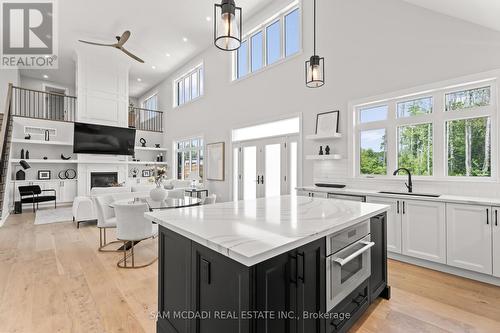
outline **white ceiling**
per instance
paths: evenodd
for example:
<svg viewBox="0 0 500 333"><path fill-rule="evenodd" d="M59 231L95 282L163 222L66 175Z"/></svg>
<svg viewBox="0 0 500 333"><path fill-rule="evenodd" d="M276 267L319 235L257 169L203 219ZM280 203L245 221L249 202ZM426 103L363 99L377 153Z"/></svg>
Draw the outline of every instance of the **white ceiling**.
<svg viewBox="0 0 500 333"><path fill-rule="evenodd" d="M424 8L467 21L499 31L500 31L500 0L402 0L407 2Z"/></svg>
<svg viewBox="0 0 500 333"><path fill-rule="evenodd" d="M59 70L23 70L22 75L40 79L45 75L49 76L48 80L73 86L75 82L74 50L78 39L105 42L115 42L115 36L120 35L126 30L130 30L132 34L126 45L127 49L145 60L145 65L131 60L130 81L130 96L135 97L139 96L158 83L179 66L212 44L213 36L213 21L207 21L207 17L213 18L213 5L220 0L145 0L137 1L111 0L64 0L59 2ZM237 0L237 5L243 8L243 16L247 17L269 4L271 0ZM182 41L185 36L187 42Z"/></svg>

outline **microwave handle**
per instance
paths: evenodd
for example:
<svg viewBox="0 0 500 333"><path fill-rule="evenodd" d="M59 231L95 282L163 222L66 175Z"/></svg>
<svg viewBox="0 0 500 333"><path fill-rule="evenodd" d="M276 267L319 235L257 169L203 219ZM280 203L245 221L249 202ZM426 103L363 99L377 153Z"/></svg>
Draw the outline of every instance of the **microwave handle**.
<svg viewBox="0 0 500 333"><path fill-rule="evenodd" d="M375 245L375 243L373 242L362 241L358 243L365 244L365 246L358 250L353 253L347 257L345 258L334 258L333 261L337 263L341 266L345 265Z"/></svg>

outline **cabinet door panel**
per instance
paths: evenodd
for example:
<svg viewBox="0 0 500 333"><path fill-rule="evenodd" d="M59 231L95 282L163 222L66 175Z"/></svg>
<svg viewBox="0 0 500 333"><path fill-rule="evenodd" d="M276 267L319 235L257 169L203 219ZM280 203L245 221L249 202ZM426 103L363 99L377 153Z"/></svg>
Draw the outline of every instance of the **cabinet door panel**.
<svg viewBox="0 0 500 333"><path fill-rule="evenodd" d="M399 200L375 197L367 197L367 202L372 203L388 205L390 206L390 209L388 210L386 219L387 221L387 251L397 253L401 253L402 251L401 241L402 237L401 232L401 206L398 210L398 201L400 206L402 201Z"/></svg>
<svg viewBox="0 0 500 333"><path fill-rule="evenodd" d="M492 209L486 206L482 206L459 204L447 204L447 261L448 265L483 273L492 274L492 239L491 234L492 222L489 215Z"/></svg>
<svg viewBox="0 0 500 333"><path fill-rule="evenodd" d="M493 275L500 278L500 207L493 207L493 236L492 241L493 239Z"/></svg>
<svg viewBox="0 0 500 333"><path fill-rule="evenodd" d="M445 209L445 204L438 202L411 200L404 200L401 208L402 216L402 253L409 256L441 263L446 263L446 232Z"/></svg>

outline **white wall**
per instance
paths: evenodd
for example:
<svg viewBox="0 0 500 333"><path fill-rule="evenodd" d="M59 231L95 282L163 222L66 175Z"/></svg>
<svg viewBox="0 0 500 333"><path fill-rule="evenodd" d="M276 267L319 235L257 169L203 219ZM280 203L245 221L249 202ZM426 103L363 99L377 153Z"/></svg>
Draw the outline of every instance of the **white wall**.
<svg viewBox="0 0 500 333"><path fill-rule="evenodd" d="M160 109L167 111L166 140L169 145L177 138L203 134L206 142L226 141L226 182L209 182L209 189L224 200L230 200L230 138L231 129L245 125L262 122L287 114L303 113L303 134L312 134L314 130L316 113L339 109L341 116L340 132L345 132L347 125L347 106L349 101L488 70L500 67L500 33L396 0L330 0L318 2L318 54L325 57L326 83L322 89L307 89L304 83L304 61L312 54L312 1L304 1L303 15L304 53L282 64L268 69L237 82L231 82L231 55L211 47L152 90L158 90ZM204 60L205 68L205 96L194 102L175 109L172 108L172 81L179 73ZM345 161L314 166L313 162L305 161L303 169L303 185L313 184L314 170L321 169L320 176L331 174L330 180L346 182L347 170ZM304 141L303 155L316 153L319 144ZM334 148L334 152L346 154L347 150L347 139L343 138ZM285 1L276 1L271 4L274 8ZM259 15L266 19L270 11L265 11ZM353 133L344 133L347 137Z"/></svg>
<svg viewBox="0 0 500 333"><path fill-rule="evenodd" d="M6 99L8 88L8 84L11 83L15 86L19 85L19 70L9 69L0 69L0 113L3 113L5 108Z"/></svg>
<svg viewBox="0 0 500 333"><path fill-rule="evenodd" d="M40 91L44 91L44 85L48 85L48 86L64 88L68 90L67 94L74 97L76 93L75 89L75 85L71 85L63 84L56 82L48 80L38 79L21 75L20 78L20 87Z"/></svg>

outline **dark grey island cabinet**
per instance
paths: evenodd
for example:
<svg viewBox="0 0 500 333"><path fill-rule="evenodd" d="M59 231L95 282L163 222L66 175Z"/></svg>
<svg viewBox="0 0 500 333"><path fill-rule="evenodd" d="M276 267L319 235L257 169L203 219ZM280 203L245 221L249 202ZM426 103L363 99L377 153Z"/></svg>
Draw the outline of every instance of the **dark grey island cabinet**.
<svg viewBox="0 0 500 333"><path fill-rule="evenodd" d="M312 315L326 313L326 241L324 237L305 245L249 267L161 226L159 236L159 289L157 331L163 333L313 333L344 332L357 320L373 299L380 295L388 298L385 235L385 214L371 218L372 240L377 244L371 248L372 262L372 277L361 284L359 288L336 306L331 312L337 311L350 314L350 319L339 320ZM310 314L309 318L304 318L304 313Z"/></svg>

